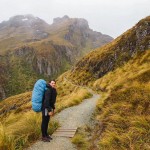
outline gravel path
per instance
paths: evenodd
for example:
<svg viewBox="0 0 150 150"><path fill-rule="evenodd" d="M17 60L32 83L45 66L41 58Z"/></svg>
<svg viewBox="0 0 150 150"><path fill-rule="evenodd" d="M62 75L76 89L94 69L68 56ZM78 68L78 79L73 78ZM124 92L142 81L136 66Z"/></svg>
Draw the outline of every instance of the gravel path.
<svg viewBox="0 0 150 150"><path fill-rule="evenodd" d="M90 119L95 109L97 100L98 100L100 96L96 94L95 94L91 91L90 91L93 95L93 97L88 99L86 99L81 103L79 105L67 108L61 111L61 112L54 116L54 120L58 120L61 126L61 127L65 128L80 127L90 123ZM76 146L75 145L71 143L71 139L70 138L62 137L56 137L52 136L53 138L54 139L50 141L52 142L45 142L39 141L37 142L33 145L27 150L76 150Z"/></svg>

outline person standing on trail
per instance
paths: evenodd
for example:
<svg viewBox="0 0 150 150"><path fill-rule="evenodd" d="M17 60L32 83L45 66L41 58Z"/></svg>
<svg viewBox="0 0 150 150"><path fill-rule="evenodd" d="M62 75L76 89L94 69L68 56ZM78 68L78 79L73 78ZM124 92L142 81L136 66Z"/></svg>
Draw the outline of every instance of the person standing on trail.
<svg viewBox="0 0 150 150"><path fill-rule="evenodd" d="M46 142L50 142L50 140L52 140L51 136L47 133L49 121L51 116L53 116L54 115L55 105L57 95L56 84L55 80L51 80L47 85L47 90L46 90L43 98L42 109L42 120L41 127L42 137L42 141Z"/></svg>

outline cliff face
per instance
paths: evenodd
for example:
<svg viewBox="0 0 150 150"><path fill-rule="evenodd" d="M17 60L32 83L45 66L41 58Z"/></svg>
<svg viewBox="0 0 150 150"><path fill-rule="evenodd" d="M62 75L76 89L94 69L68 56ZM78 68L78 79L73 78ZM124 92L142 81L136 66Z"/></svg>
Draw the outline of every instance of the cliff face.
<svg viewBox="0 0 150 150"><path fill-rule="evenodd" d="M31 15L25 15L23 16L16 16L11 18L7 21L0 23L0 55L2 56L1 60L4 64L0 66L1 71L2 70L0 82L0 99L12 95L21 93L26 91L32 88L35 81L39 78L43 78L47 79L58 76L58 75L67 70L82 56L93 48L100 46L112 40L111 36L104 35L98 32L93 31L89 28L88 23L85 19L71 18L67 16L60 18L55 18L53 23L51 26L39 18Z"/></svg>
<svg viewBox="0 0 150 150"><path fill-rule="evenodd" d="M49 52L41 52L40 54L36 53L36 55L33 60L32 62L33 68L37 73L42 74L48 76L52 76L60 74L62 72L69 68L66 68L73 64L75 60L75 56L77 56L77 49L74 47L70 47L62 45L58 45L52 44L52 46L54 50Z"/></svg>
<svg viewBox="0 0 150 150"><path fill-rule="evenodd" d="M50 78L56 77L57 76L63 72L69 69L70 65L72 65L76 55L77 57L77 50L75 47L71 47L63 46L52 44L51 47L51 51L44 51L38 52L36 48L34 47L29 46L25 46L18 48L13 51L7 52L6 56L5 54L5 59L3 59L3 63L0 67L1 71L1 77L0 82L1 86L0 89L1 97L4 98L11 95L18 94L25 91L30 90L37 79L42 78L44 78L50 80Z"/></svg>
<svg viewBox="0 0 150 150"><path fill-rule="evenodd" d="M147 17L136 24L133 28L129 30L112 42L111 43L104 46L93 51L87 55L75 65L75 66L72 70L70 76L74 76L74 80L78 80L78 78L80 83L81 79L84 82L88 82L87 79L91 79L92 80L100 78L108 72L113 70L118 67L121 66L137 54L150 48L150 17Z"/></svg>

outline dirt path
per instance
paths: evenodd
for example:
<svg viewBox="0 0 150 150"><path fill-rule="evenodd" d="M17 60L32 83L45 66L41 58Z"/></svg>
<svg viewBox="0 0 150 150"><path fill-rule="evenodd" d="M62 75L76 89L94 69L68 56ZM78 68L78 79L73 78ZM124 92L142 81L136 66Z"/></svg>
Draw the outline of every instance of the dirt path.
<svg viewBox="0 0 150 150"><path fill-rule="evenodd" d="M79 105L67 108L63 110L54 117L55 120L58 120L61 126L61 127L65 128L80 127L90 123L90 119L95 109L97 100L98 100L100 96L96 94L95 94L91 91L90 91L93 95L93 97L88 99L86 99L81 103ZM71 143L71 139L70 138L62 137L54 137L53 135L53 140L50 141L52 142L44 142L40 141L36 142L33 146L28 149L29 150L76 150L76 146L75 145Z"/></svg>

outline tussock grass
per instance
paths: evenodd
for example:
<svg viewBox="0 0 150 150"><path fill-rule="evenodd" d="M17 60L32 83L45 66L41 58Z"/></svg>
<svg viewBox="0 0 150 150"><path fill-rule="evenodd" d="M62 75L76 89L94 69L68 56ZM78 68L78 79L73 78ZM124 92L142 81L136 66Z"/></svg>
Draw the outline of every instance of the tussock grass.
<svg viewBox="0 0 150 150"><path fill-rule="evenodd" d="M76 134L75 135L72 139L72 143L76 145L78 149L83 150L87 150L90 144L88 142L88 136L87 136L89 131L86 130L91 129L89 127L85 126L84 126L78 129Z"/></svg>
<svg viewBox="0 0 150 150"><path fill-rule="evenodd" d="M20 108L21 110L21 106L25 105L26 104L31 101L31 94L33 93L29 92L25 92L27 93L23 93L15 96L12 96L0 102L0 114L3 115L10 111L10 110L14 110ZM31 105L30 103L29 109L31 109Z"/></svg>
<svg viewBox="0 0 150 150"><path fill-rule="evenodd" d="M67 72L63 74L63 75L59 77L57 82L58 84L57 83L58 92L58 96L56 106L57 110L56 111L58 112L65 108L75 105L76 105L82 102L83 100L92 96L90 92L87 89L80 87L77 86L68 81L64 78L67 76Z"/></svg>
<svg viewBox="0 0 150 150"><path fill-rule="evenodd" d="M72 140L73 145L74 144L79 148L83 150L86 150L87 148L87 141L86 141L84 136L80 134L78 134L74 136Z"/></svg>
<svg viewBox="0 0 150 150"><path fill-rule="evenodd" d="M124 66L120 67L115 70L110 72L103 77L97 80L96 81L94 84L95 89L99 90L103 90L108 91L113 89L117 89L121 88L126 85L128 87L131 82L136 81L142 83L140 84L144 84L150 81L149 77L150 73L150 68L149 70L150 63L149 65L150 59L150 50L148 50L144 53L142 53L136 56L126 64ZM135 82L134 84L136 84Z"/></svg>
<svg viewBox="0 0 150 150"><path fill-rule="evenodd" d="M61 109L65 108L75 105L80 104L78 103L82 102L82 100L90 97L92 95L85 89L76 89L78 90L74 89L76 90L71 93L72 94L67 95L62 98L58 98L58 103L56 104L57 110L58 111L63 110Z"/></svg>
<svg viewBox="0 0 150 150"><path fill-rule="evenodd" d="M102 94L102 98L97 104L97 114L96 118L103 124L98 130L102 130L102 134L97 136L99 148L103 150L103 149L112 150L120 149L124 150L129 149L138 150L142 149L146 150L150 148L150 115L149 117L150 111L150 78L149 74L150 70L149 71L150 65L150 52L148 49L147 51L142 53L143 54L138 55L126 64L123 66L107 74L102 78L98 79L94 84L94 88L101 91L101 90L106 92Z"/></svg>
<svg viewBox="0 0 150 150"><path fill-rule="evenodd" d="M30 112L16 114L12 113L7 117L2 120L0 124L0 149L4 149L2 150L8 149L10 150L21 149L25 147L30 145L31 143L40 138L41 130L41 113L36 113L32 111L28 111ZM49 127L49 133L51 133L58 127L58 123L56 122L51 121Z"/></svg>
<svg viewBox="0 0 150 150"><path fill-rule="evenodd" d="M36 113L31 110L31 92L26 92L28 93L25 93L10 97L0 102L0 106L1 108L0 112L5 114L1 114L0 131L0 149L6 150L10 150L21 149L28 146L33 142L39 139L41 135L41 113ZM91 96L91 95L86 89L79 87L76 86L66 80L64 80L65 74L57 78L57 82L58 96L56 104L56 113L60 111L65 108L75 105L79 104L82 100ZM52 134L59 124L56 122L50 121L49 128L49 134Z"/></svg>

